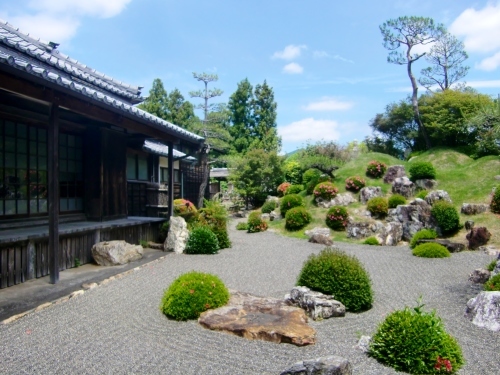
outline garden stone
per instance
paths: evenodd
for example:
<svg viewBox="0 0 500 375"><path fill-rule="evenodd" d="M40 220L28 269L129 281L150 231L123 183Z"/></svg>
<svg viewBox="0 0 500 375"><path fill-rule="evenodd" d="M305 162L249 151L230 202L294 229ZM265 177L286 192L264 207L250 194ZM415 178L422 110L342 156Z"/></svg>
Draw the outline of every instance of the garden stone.
<svg viewBox="0 0 500 375"><path fill-rule="evenodd" d="M233 215L236 218L246 218L247 214L246 216L246 211L241 211L241 210L237 212Z"/></svg>
<svg viewBox="0 0 500 375"><path fill-rule="evenodd" d="M438 184L436 180L432 179L419 179L415 181L415 186L416 184L417 189L424 190L432 190L436 188Z"/></svg>
<svg viewBox="0 0 500 375"><path fill-rule="evenodd" d="M306 360L298 362L288 369L283 372L279 375L352 375L352 367L349 361L339 356L330 356L326 357L323 357L312 360Z"/></svg>
<svg viewBox="0 0 500 375"><path fill-rule="evenodd" d="M366 353L369 351L369 347L371 342L371 338L372 337L363 335L359 340L357 344L354 348L360 350L364 353Z"/></svg>
<svg viewBox="0 0 500 375"><path fill-rule="evenodd" d="M402 224L395 222L387 223L381 233L377 234L376 237L379 242L379 244L387 246L396 246L402 238L403 232Z"/></svg>
<svg viewBox="0 0 500 375"><path fill-rule="evenodd" d="M266 201L267 202L273 202L277 204L275 205L279 205L279 197L275 196L267 196Z"/></svg>
<svg viewBox="0 0 500 375"><path fill-rule="evenodd" d="M96 263L102 266L110 266L121 265L141 259L144 251L142 245L133 245L121 240L100 242L93 245L91 251L94 259Z"/></svg>
<svg viewBox="0 0 500 375"><path fill-rule="evenodd" d="M474 324L479 327L485 328L489 330L497 332L500 331L500 292L496 291L486 292L488 291L483 291L474 298L470 299L467 304L465 315Z"/></svg>
<svg viewBox="0 0 500 375"><path fill-rule="evenodd" d="M383 196L382 190L381 187L369 186L370 187L365 187L360 190L359 199L361 203L366 204L371 198Z"/></svg>
<svg viewBox="0 0 500 375"><path fill-rule="evenodd" d="M178 254L182 254L185 249L189 235L186 223L183 217L176 217L174 216L170 218L170 223L168 235L165 241L164 246L164 251L173 251Z"/></svg>
<svg viewBox="0 0 500 375"><path fill-rule="evenodd" d="M486 212L488 210L489 206L486 204L479 204L463 203L461 208L461 212L462 214L471 215L475 215Z"/></svg>
<svg viewBox="0 0 500 375"><path fill-rule="evenodd" d="M280 213L279 215L276 211L272 211L269 215L270 215L270 221L274 221L275 219L279 219L280 217Z"/></svg>
<svg viewBox="0 0 500 375"><path fill-rule="evenodd" d="M466 220L468 221L465 221L464 225L466 230L471 230L474 226L474 221L470 220Z"/></svg>
<svg viewBox="0 0 500 375"><path fill-rule="evenodd" d="M476 269L469 275L469 279L468 280L472 282L478 284L483 284L490 279L491 273L488 269L481 269Z"/></svg>
<svg viewBox="0 0 500 375"><path fill-rule="evenodd" d="M286 294L284 299L287 304L293 306L297 306L305 310L306 314L314 320L323 319L327 319L331 317L341 317L345 316L346 307L340 302L335 300L333 296L313 291L306 287L302 286L298 286L293 288L289 294Z"/></svg>
<svg viewBox="0 0 500 375"><path fill-rule="evenodd" d="M333 245L333 243L332 239L328 236L327 236L320 234L314 234L309 238L308 242L313 243L321 244L324 245L329 246Z"/></svg>
<svg viewBox="0 0 500 375"><path fill-rule="evenodd" d="M315 227L315 228L308 230L307 230L304 232L306 236L311 237L316 234L318 234L328 236L330 235L330 230L329 228L319 227Z"/></svg>
<svg viewBox="0 0 500 375"><path fill-rule="evenodd" d="M466 235L466 239L468 240L468 248L472 250L474 250L484 245L488 242L491 237L491 233L484 227L474 227L476 228L472 228L470 232Z"/></svg>
<svg viewBox="0 0 500 375"><path fill-rule="evenodd" d="M417 241L417 244L428 243L436 243L441 245L447 248L449 252L454 253L460 252L464 250L465 250L465 245L461 243L453 242L449 240L445 239L421 239Z"/></svg>
<svg viewBox="0 0 500 375"><path fill-rule="evenodd" d="M264 213L262 214L261 215L261 219L264 220L270 220L270 214L268 213Z"/></svg>
<svg viewBox="0 0 500 375"><path fill-rule="evenodd" d="M399 194L405 197L405 198L409 198L413 196L415 193L416 187L414 183L407 177L399 177L394 180L394 181L392 185L392 193L395 194Z"/></svg>
<svg viewBox="0 0 500 375"><path fill-rule="evenodd" d="M486 246L480 246L477 250L481 251L488 255L493 256L499 256L500 254L500 250L494 246L492 245L488 245Z"/></svg>
<svg viewBox="0 0 500 375"><path fill-rule="evenodd" d="M385 175L383 179L384 183L391 184L393 183L396 178L405 177L406 177L406 173L405 169L403 165L395 165L388 167L388 168Z"/></svg>
<svg viewBox="0 0 500 375"><path fill-rule="evenodd" d="M361 239L369 237L372 235L371 223L369 222L349 222L346 227L347 237L348 238Z"/></svg>
<svg viewBox="0 0 500 375"><path fill-rule="evenodd" d="M308 318L304 311L298 307L288 306L283 300L267 297L258 297L247 293L237 292L232 292L228 304L219 308L206 311L200 315L198 322L206 328L218 331L225 331L249 339L257 339L279 343L289 343L299 346L314 344L316 340L316 331L307 324Z"/></svg>
<svg viewBox="0 0 500 375"><path fill-rule="evenodd" d="M431 206L421 199L417 198L408 205L399 205L394 209L390 209L386 218L386 222L398 222L402 224L403 234L402 239L406 241L410 241L414 234L418 231L425 228L430 229L435 229L439 236L440 231L435 220L431 214Z"/></svg>
<svg viewBox="0 0 500 375"><path fill-rule="evenodd" d="M330 201L330 207L335 206L347 206L352 203L356 203L357 201L353 194L349 193L342 193L344 194L339 194L334 198Z"/></svg>
<svg viewBox="0 0 500 375"><path fill-rule="evenodd" d="M447 192L443 190L437 190L429 192L425 198L425 200L428 204L432 206L436 201L443 200L452 203L452 201Z"/></svg>

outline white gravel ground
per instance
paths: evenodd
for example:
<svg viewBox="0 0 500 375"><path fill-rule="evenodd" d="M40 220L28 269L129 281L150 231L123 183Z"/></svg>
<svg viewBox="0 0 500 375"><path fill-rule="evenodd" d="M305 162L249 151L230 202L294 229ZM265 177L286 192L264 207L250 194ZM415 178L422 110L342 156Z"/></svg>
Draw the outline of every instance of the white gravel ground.
<svg viewBox="0 0 500 375"><path fill-rule="evenodd" d="M309 254L318 252L324 247L301 240L282 237L270 232L251 234L234 230L236 222L232 221L230 235L234 246L215 255L169 255L162 261L148 265L137 272L99 287L66 302L29 315L15 322L0 327L0 374L278 374L296 361L330 355L346 357L353 365L355 374L395 374L393 369L385 367L353 348L359 335L371 335L387 314L406 305L413 306L421 294L428 309L437 309L449 332L457 338L463 349L467 363L460 373L470 375L500 375L500 334L476 327L464 318L465 303L480 291L481 286L473 286L466 280L473 269L485 266L493 257L477 252L463 252L446 259L424 259L413 257L408 247L379 247L338 243L339 248L358 257L371 275L375 296L374 307L367 312L311 323L317 331L317 344L305 347L248 340L228 334L208 331L195 322L173 322L160 313L159 304L164 290L180 274L193 270L217 274L229 288L265 296L283 297L294 285L302 264Z"/></svg>

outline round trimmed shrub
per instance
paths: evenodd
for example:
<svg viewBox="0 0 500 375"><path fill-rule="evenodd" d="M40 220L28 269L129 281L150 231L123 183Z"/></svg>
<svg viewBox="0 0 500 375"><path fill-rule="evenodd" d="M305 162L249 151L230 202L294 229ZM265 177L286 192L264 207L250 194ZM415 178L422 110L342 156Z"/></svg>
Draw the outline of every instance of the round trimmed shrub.
<svg viewBox="0 0 500 375"><path fill-rule="evenodd" d="M399 205L403 205L406 204L406 198L403 196L399 194L394 194L390 196L388 200L388 207L391 208L395 208Z"/></svg>
<svg viewBox="0 0 500 375"><path fill-rule="evenodd" d="M287 211L285 218L286 222L285 223L285 229L292 231L299 230L301 229L311 222L312 218L311 214L307 211L305 207L299 206L301 207L295 207Z"/></svg>
<svg viewBox="0 0 500 375"><path fill-rule="evenodd" d="M322 182L330 182L332 181L331 177L328 176L324 174L320 174L320 176L312 179L306 184L306 190L308 195L309 195L313 194L314 190L315 186Z"/></svg>
<svg viewBox="0 0 500 375"><path fill-rule="evenodd" d="M431 162L414 162L410 164L409 171L411 181L415 181L421 179L435 179L436 175L436 171Z"/></svg>
<svg viewBox="0 0 500 375"><path fill-rule="evenodd" d="M434 203L431 209L431 214L436 220L439 226L444 234L452 233L456 231L460 228L459 215L457 210L451 203L444 201L439 201Z"/></svg>
<svg viewBox="0 0 500 375"><path fill-rule="evenodd" d="M388 202L386 198L384 197L372 197L367 203L367 209L373 216L378 217L383 217L387 215L388 211Z"/></svg>
<svg viewBox="0 0 500 375"><path fill-rule="evenodd" d="M285 195L293 194L297 194L304 190L304 186L302 185L292 185L286 190Z"/></svg>
<svg viewBox="0 0 500 375"><path fill-rule="evenodd" d="M348 220L348 213L346 208L342 206L332 206L327 212L325 222L328 227L336 231L341 231L345 230Z"/></svg>
<svg viewBox="0 0 500 375"><path fill-rule="evenodd" d="M236 225L236 229L239 230L248 230L248 224L244 222L240 222Z"/></svg>
<svg viewBox="0 0 500 375"><path fill-rule="evenodd" d="M437 234L435 230L431 229L421 229L414 234L410 241L409 245L411 249L415 248L417 245L419 240L426 239L433 239L437 238Z"/></svg>
<svg viewBox="0 0 500 375"><path fill-rule="evenodd" d="M367 167L366 172L367 175L373 178L378 178L382 177L385 173L387 169L387 165L379 161L373 160L374 161L370 161Z"/></svg>
<svg viewBox="0 0 500 375"><path fill-rule="evenodd" d="M261 208L261 212L264 213L271 213L276 208L277 204L275 201L266 201Z"/></svg>
<svg viewBox="0 0 500 375"><path fill-rule="evenodd" d="M258 212L251 212L248 218L247 225L247 229L249 233L263 232L263 231L267 230L268 226L267 222L262 219L260 213Z"/></svg>
<svg viewBox="0 0 500 375"><path fill-rule="evenodd" d="M361 189L366 186L366 181L360 177L358 176L354 176L347 178L345 181L345 186L346 190L357 192Z"/></svg>
<svg viewBox="0 0 500 375"><path fill-rule="evenodd" d="M429 312L422 311L422 305L411 309L407 307L389 314L379 326L370 344L368 354L382 363L393 368L398 371L407 372L411 374L428 374L455 373L463 366L464 362L461 348L455 338L447 333L441 319L436 315L435 311Z"/></svg>
<svg viewBox="0 0 500 375"><path fill-rule="evenodd" d="M373 297L369 275L360 262L356 257L348 255L340 250L326 247L318 255L311 254L304 264L297 281L297 286L305 286L313 290L321 292L325 294L332 295L337 300L343 303L348 311L356 312L368 310L372 307Z"/></svg>
<svg viewBox="0 0 500 375"><path fill-rule="evenodd" d="M280 212L283 217L286 217L286 214L288 210L293 208L296 207L305 206L304 199L299 195L295 194L291 194L283 197L280 202Z"/></svg>
<svg viewBox="0 0 500 375"><path fill-rule="evenodd" d="M219 248L219 243L217 237L213 231L207 226L199 225L192 229L192 230L189 234L188 240L186 244L185 253L190 254L214 254L218 252Z"/></svg>
<svg viewBox="0 0 500 375"><path fill-rule="evenodd" d="M484 290L487 291L500 291L500 274L497 274L489 279L484 285Z"/></svg>
<svg viewBox="0 0 500 375"><path fill-rule="evenodd" d="M231 242L230 242L227 230L227 225L228 217L226 208L217 200L204 200L204 207L199 211L198 220L201 224L209 227L216 236L218 240L219 244L219 249L231 248Z"/></svg>
<svg viewBox="0 0 500 375"><path fill-rule="evenodd" d="M183 217L188 224L196 220L198 215L198 212L194 204L188 200L180 198L182 199L176 199L173 201L174 207L174 215L177 216Z"/></svg>
<svg viewBox="0 0 500 375"><path fill-rule="evenodd" d="M427 196L429 192L426 190L420 190L416 195L415 197L418 198L423 199Z"/></svg>
<svg viewBox="0 0 500 375"><path fill-rule="evenodd" d="M217 276L205 273L201 273L193 271L182 275L175 280L164 293L161 303L160 310L167 316L176 320L180 320L197 319L201 313L209 309L217 308L226 304L229 299L229 293L223 282Z"/></svg>
<svg viewBox="0 0 500 375"><path fill-rule="evenodd" d="M291 183L287 182L282 182L277 188L277 192L279 197L281 197L285 195L287 190L291 185Z"/></svg>
<svg viewBox="0 0 500 375"><path fill-rule="evenodd" d="M450 253L446 247L440 244L436 243L425 243L418 245L413 249L412 254L415 256L429 258L439 258L450 257Z"/></svg>
<svg viewBox="0 0 500 375"><path fill-rule="evenodd" d="M497 187L494 192L490 204L490 208L491 212L499 214L500 212L500 188L498 187Z"/></svg>
<svg viewBox="0 0 500 375"><path fill-rule="evenodd" d="M372 245L380 245L379 242L376 237L369 237L364 240L363 244Z"/></svg>
<svg viewBox="0 0 500 375"><path fill-rule="evenodd" d="M322 172L319 170L315 168L310 168L303 173L302 178L302 183L305 185L307 185L310 181L315 180L316 180L321 176Z"/></svg>
<svg viewBox="0 0 500 375"><path fill-rule="evenodd" d="M321 182L315 186L313 193L316 199L317 198L319 197L325 200L329 200L333 199L337 195L339 190L338 189L332 182Z"/></svg>

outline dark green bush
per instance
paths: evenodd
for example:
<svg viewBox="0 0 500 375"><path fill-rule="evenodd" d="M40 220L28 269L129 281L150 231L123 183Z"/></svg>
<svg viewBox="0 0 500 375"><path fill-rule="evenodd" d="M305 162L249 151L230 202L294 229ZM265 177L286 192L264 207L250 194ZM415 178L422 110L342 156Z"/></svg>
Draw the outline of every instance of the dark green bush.
<svg viewBox="0 0 500 375"><path fill-rule="evenodd" d="M394 194L390 196L388 200L388 207L391 208L395 208L399 205L403 205L406 204L406 198L403 196L399 194Z"/></svg>
<svg viewBox="0 0 500 375"><path fill-rule="evenodd" d="M437 238L437 232L432 229L421 229L414 234L410 241L409 245L411 249L415 248L417 245L419 240L424 239L433 239Z"/></svg>
<svg viewBox="0 0 500 375"><path fill-rule="evenodd" d="M489 279L484 285L484 290L487 291L500 291L500 274L497 274Z"/></svg>
<svg viewBox="0 0 500 375"><path fill-rule="evenodd" d="M417 198L424 199L428 195L428 191L426 190L420 190L416 195L415 197Z"/></svg>
<svg viewBox="0 0 500 375"><path fill-rule="evenodd" d="M312 218L311 214L307 211L305 207L295 207L287 211L285 218L286 219L285 226L286 229L292 231L299 230L301 229L311 222Z"/></svg>
<svg viewBox="0 0 500 375"><path fill-rule="evenodd" d="M201 313L209 309L217 308L226 304L229 299L229 292L223 283L217 276L209 274L196 272L189 272L178 277L169 287L165 292L161 302L160 310L167 316L176 320L180 320L197 319Z"/></svg>
<svg viewBox="0 0 500 375"><path fill-rule="evenodd" d="M345 207L341 206L332 206L327 212L325 222L328 227L336 231L341 231L345 230L348 220L348 213Z"/></svg>
<svg viewBox="0 0 500 375"><path fill-rule="evenodd" d="M387 215L388 211L388 202L386 198L384 197L372 197L367 203L367 209L373 216L378 217L383 217Z"/></svg>
<svg viewBox="0 0 500 375"><path fill-rule="evenodd" d="M490 204L490 208L491 212L499 214L500 212L500 188L498 187L497 187L494 192Z"/></svg>
<svg viewBox="0 0 500 375"><path fill-rule="evenodd" d="M283 217L286 217L286 212L290 209L296 207L304 206L305 204L304 200L303 199L300 195L295 194L291 194L283 197L280 202L280 212Z"/></svg>
<svg viewBox="0 0 500 375"><path fill-rule="evenodd" d="M236 225L236 229L239 230L248 230L248 224L244 222L240 222Z"/></svg>
<svg viewBox="0 0 500 375"><path fill-rule="evenodd" d="M258 212L251 212L248 218L247 225L247 229L249 233L263 232L263 231L267 230L268 226L267 222L265 221L261 218L261 214Z"/></svg>
<svg viewBox="0 0 500 375"><path fill-rule="evenodd" d="M495 269L497 262L497 260L494 260L487 265L487 270L491 272Z"/></svg>
<svg viewBox="0 0 500 375"><path fill-rule="evenodd" d="M459 215L457 210L451 203L444 201L439 201L434 203L431 209L431 214L436 220L443 233L443 234L447 234L452 233L456 231L460 228Z"/></svg>
<svg viewBox="0 0 500 375"><path fill-rule="evenodd" d="M274 201L266 201L261 208L261 212L264 213L270 213L274 210L276 209L277 205L278 204Z"/></svg>
<svg viewBox="0 0 500 375"><path fill-rule="evenodd" d="M357 312L367 310L372 307L373 297L371 286L371 282L367 272L357 258L350 256L338 249L326 248L317 255L312 253L304 264L297 281L297 286L305 286L322 293L332 295L337 300L343 303L348 311Z"/></svg>
<svg viewBox="0 0 500 375"><path fill-rule="evenodd" d="M319 182L315 187L313 193L315 198L319 197L326 200L330 200L334 198L338 193L338 188L331 182Z"/></svg>
<svg viewBox="0 0 500 375"><path fill-rule="evenodd" d="M201 224L208 226L216 236L218 240L219 245L219 249L231 248L231 242L230 242L227 230L227 225L228 215L226 209L219 201L215 200L204 200L204 207L199 211L198 220Z"/></svg>
<svg viewBox="0 0 500 375"><path fill-rule="evenodd" d="M358 176L354 176L347 178L345 181L345 186L346 190L357 192L361 189L366 186L366 181L360 177Z"/></svg>
<svg viewBox="0 0 500 375"><path fill-rule="evenodd" d="M190 254L214 254L218 252L219 248L219 243L217 237L211 229L207 226L199 225L194 227L189 234L188 240L186 244L185 253Z"/></svg>
<svg viewBox="0 0 500 375"><path fill-rule="evenodd" d="M321 175L323 173L319 170L315 168L312 168L305 171L302 176L302 183L305 185L307 185L310 181L315 180L317 180Z"/></svg>
<svg viewBox="0 0 500 375"><path fill-rule="evenodd" d="M411 374L429 374L456 373L463 366L464 362L462 351L457 341L447 333L441 320L433 311L429 313L422 310L423 304L412 309L407 307L403 310L399 310L389 314L379 326L371 341L368 354L380 362L393 368L398 371L407 372Z"/></svg>
<svg viewBox="0 0 500 375"><path fill-rule="evenodd" d="M304 186L302 185L291 185L286 191L285 195L293 194L297 194L304 190Z"/></svg>
<svg viewBox="0 0 500 375"><path fill-rule="evenodd" d="M373 160L374 161L370 161L367 167L366 172L367 175L374 178L378 178L382 177L385 173L387 169L387 165L379 161Z"/></svg>
<svg viewBox="0 0 500 375"><path fill-rule="evenodd" d="M169 221L166 221L161 224L159 232L159 241L160 243L164 243L168 235L169 227L170 224Z"/></svg>
<svg viewBox="0 0 500 375"><path fill-rule="evenodd" d="M436 179L436 171L431 162L414 162L410 164L409 171L411 181L415 181L421 179Z"/></svg>
<svg viewBox="0 0 500 375"><path fill-rule="evenodd" d="M425 243L418 245L413 249L412 254L415 256L429 258L439 258L450 257L450 253L446 247L440 244L436 243Z"/></svg>
<svg viewBox="0 0 500 375"><path fill-rule="evenodd" d="M379 242L376 237L369 237L364 240L363 244L372 245L380 245Z"/></svg>

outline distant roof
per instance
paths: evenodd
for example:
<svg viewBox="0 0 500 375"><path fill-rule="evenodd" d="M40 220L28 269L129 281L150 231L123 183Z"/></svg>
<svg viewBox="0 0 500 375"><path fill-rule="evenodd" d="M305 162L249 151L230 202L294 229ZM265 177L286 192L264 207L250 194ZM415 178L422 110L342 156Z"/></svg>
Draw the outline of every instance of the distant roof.
<svg viewBox="0 0 500 375"><path fill-rule="evenodd" d="M143 147L143 150L159 155L168 157L168 147L160 142L152 140L145 140ZM173 148L173 153L174 159L184 159L188 161L196 161L197 158L190 156L186 156L186 154L174 149Z"/></svg>
<svg viewBox="0 0 500 375"><path fill-rule="evenodd" d="M199 143L203 142L204 138L146 112L133 105L143 101L140 91L141 87L129 85L114 79L87 66L57 50L57 44L40 40L23 33L6 22L0 19L0 64L12 67L38 77L62 87L84 95L90 99L100 102L150 123L164 127L176 136Z"/></svg>

